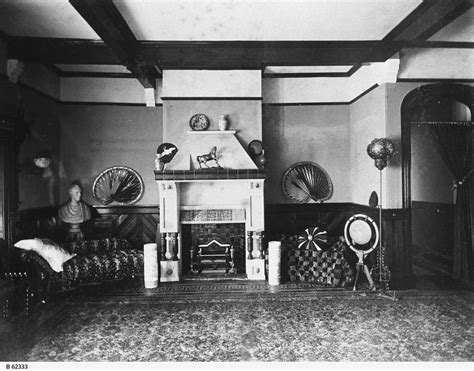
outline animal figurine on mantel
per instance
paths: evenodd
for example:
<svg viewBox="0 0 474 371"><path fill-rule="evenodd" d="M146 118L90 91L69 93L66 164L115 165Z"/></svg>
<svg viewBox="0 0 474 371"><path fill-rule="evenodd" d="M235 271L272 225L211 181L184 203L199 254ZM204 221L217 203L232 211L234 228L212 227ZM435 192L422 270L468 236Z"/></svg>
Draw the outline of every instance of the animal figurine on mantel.
<svg viewBox="0 0 474 371"><path fill-rule="evenodd" d="M199 155L198 154L197 159L200 169L202 169L202 165L204 165L208 168L210 168L207 163L209 161L215 161L215 165L216 164L218 168L222 168L218 162L217 153L217 147L213 146L211 150L208 154ZM216 166L212 166L215 167L217 167Z"/></svg>

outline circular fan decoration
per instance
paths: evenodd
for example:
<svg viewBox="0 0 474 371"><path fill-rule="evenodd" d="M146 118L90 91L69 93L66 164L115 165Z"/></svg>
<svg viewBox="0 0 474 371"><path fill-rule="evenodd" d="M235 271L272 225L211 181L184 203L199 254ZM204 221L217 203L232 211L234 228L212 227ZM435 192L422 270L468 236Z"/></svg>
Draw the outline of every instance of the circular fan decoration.
<svg viewBox="0 0 474 371"><path fill-rule="evenodd" d="M315 163L311 162L300 162L291 166L284 174L282 180L282 189L285 196L299 203L305 203L312 199L317 202L321 202L327 200L332 196L333 190L332 182L328 174L322 167Z"/></svg>
<svg viewBox="0 0 474 371"><path fill-rule="evenodd" d="M125 205L130 205L135 203L142 197L144 189L144 184L142 179L136 171L128 167L122 166L115 166L104 170L96 178L92 187L93 194L95 198L105 205L115 202Z"/></svg>
<svg viewBox="0 0 474 371"><path fill-rule="evenodd" d="M323 230L318 227L312 227L311 228L307 228L304 232L298 235L298 248L301 249L322 251L327 249L327 232Z"/></svg>

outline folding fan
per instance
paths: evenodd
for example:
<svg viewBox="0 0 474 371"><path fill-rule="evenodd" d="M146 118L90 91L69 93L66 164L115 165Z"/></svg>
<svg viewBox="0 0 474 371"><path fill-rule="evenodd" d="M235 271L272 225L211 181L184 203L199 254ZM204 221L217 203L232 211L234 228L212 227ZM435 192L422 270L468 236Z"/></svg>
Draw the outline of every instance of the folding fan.
<svg viewBox="0 0 474 371"><path fill-rule="evenodd" d="M93 184L92 189L94 197L103 204L106 205L115 202L120 204L129 205L133 204L139 200L143 194L144 188L144 184L142 179L136 171L128 167L122 166L115 166L104 170L97 176Z"/></svg>
<svg viewBox="0 0 474 371"><path fill-rule="evenodd" d="M331 179L325 170L318 164L311 162L298 162L290 167L284 174L282 180L282 189L285 196L299 203L307 202L312 199L316 202L321 202L331 198L333 191L333 187Z"/></svg>

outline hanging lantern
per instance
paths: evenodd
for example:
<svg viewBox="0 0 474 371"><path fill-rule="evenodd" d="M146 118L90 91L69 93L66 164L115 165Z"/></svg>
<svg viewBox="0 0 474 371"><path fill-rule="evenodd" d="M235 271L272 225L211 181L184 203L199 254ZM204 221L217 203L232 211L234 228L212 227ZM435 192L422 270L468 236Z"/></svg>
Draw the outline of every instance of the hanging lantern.
<svg viewBox="0 0 474 371"><path fill-rule="evenodd" d="M383 170L387 166L387 162L388 158L392 157L395 151L395 148L393 144L389 139L385 138L376 138L369 144L367 148L367 152L370 157L375 160L375 165L379 170Z"/></svg>

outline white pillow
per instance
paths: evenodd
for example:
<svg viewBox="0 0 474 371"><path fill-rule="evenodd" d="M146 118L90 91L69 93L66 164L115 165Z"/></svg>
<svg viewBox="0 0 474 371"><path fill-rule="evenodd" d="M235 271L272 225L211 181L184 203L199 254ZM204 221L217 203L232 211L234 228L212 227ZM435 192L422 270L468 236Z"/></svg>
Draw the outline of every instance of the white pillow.
<svg viewBox="0 0 474 371"><path fill-rule="evenodd" d="M51 241L47 240L43 240L38 238L29 239L18 241L14 246L21 249L26 250L30 250L38 253L41 257L47 261L52 269L57 272L62 272L63 270L62 264L77 255L75 254L71 254L58 245Z"/></svg>

